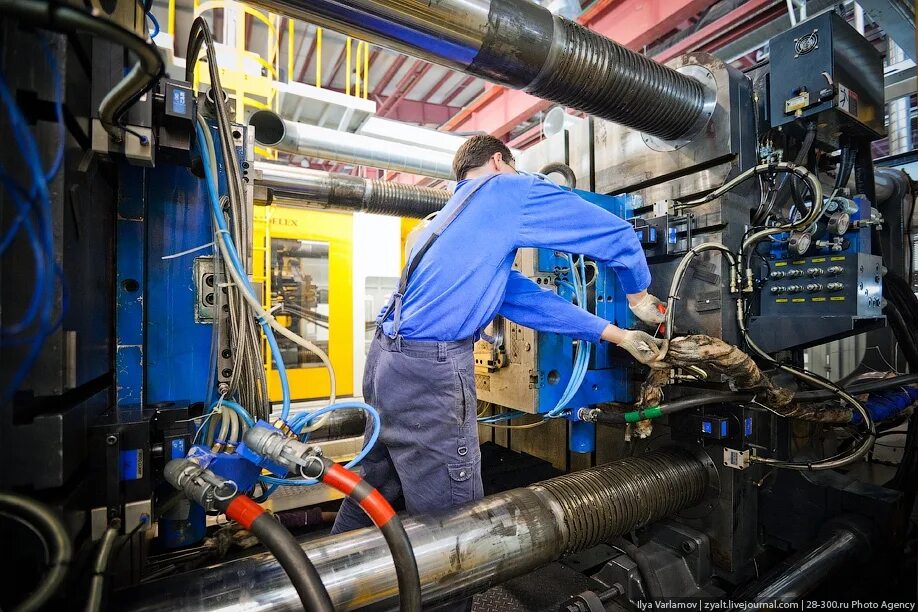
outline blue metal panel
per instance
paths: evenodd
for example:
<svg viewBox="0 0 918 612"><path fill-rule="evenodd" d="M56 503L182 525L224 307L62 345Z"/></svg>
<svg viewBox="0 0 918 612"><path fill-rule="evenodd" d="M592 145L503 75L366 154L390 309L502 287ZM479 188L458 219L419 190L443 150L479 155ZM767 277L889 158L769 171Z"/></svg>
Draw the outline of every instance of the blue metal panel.
<svg viewBox="0 0 918 612"><path fill-rule="evenodd" d="M184 167L163 164L152 171L148 193L147 228L146 359L146 401L150 403L178 400L203 401L209 400L211 343L214 325L195 323L195 291L193 264L195 257L212 253L212 248L169 259L162 258L213 242L213 233L204 182Z"/></svg>
<svg viewBox="0 0 918 612"><path fill-rule="evenodd" d="M570 404L573 408L613 401L630 402L633 398L633 391L627 366L627 356L611 344L603 343L592 346L588 370L583 382ZM538 412L548 412L556 406L571 376L574 360L574 342L569 338L557 334L539 333L538 339L539 371L545 376L539 391ZM605 266L598 266L599 270L587 293L588 310L622 328L633 326L634 321L623 292L612 269ZM632 198L628 195L610 196L575 190L578 195L624 219L630 215ZM556 272L567 269L568 264L563 254L547 249L539 249L538 264L540 272ZM581 428L576 434L571 430L571 448L590 448L579 452L590 452L591 448L586 442L594 433ZM558 290L560 296L573 300L572 291L562 284Z"/></svg>
<svg viewBox="0 0 918 612"><path fill-rule="evenodd" d="M595 424L577 420L570 422L569 431L569 447L571 451L579 453L589 453L595 451Z"/></svg>
<svg viewBox="0 0 918 612"><path fill-rule="evenodd" d="M143 169L125 164L121 168L120 190L118 204L116 259L116 311L115 332L116 340L115 371L116 407L142 404L143 399L143 308L146 285L144 271L144 209L146 173Z"/></svg>

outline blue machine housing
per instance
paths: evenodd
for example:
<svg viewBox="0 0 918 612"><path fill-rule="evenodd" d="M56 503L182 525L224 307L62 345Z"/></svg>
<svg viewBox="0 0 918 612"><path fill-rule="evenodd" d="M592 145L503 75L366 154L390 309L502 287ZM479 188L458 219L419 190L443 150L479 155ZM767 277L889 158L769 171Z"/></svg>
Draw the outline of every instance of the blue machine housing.
<svg viewBox="0 0 918 612"><path fill-rule="evenodd" d="M591 345L587 372L582 384L568 406L572 408L610 402L633 402L634 390L629 369L630 360L620 349L608 343ZM575 350L573 341L568 337L552 333L538 333L539 371L543 373L559 373L558 382L554 384L549 380L541 380L538 396L538 413L546 413L556 406L572 373ZM587 310L623 328L632 327L635 321L623 292L612 269L600 264L587 290ZM577 420L576 410L572 410L569 445L573 452L592 452L595 447L595 425ZM630 217L632 198L628 195L608 196L574 189L579 196L622 218ZM538 272L554 273L569 267L564 254L548 249L538 249ZM573 292L565 285L560 285L558 291L563 298L573 301Z"/></svg>

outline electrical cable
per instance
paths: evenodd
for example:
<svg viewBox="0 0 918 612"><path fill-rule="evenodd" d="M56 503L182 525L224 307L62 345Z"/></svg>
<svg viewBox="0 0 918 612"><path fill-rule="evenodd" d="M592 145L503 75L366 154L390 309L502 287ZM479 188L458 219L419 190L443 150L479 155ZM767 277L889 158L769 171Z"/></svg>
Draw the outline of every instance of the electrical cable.
<svg viewBox="0 0 918 612"><path fill-rule="evenodd" d="M218 506L228 518L237 522L256 537L278 561L293 585L305 610L323 612L334 612L334 605L317 570L297 541L289 531L267 511L245 495L238 495L227 502L218 502Z"/></svg>
<svg viewBox="0 0 918 612"><path fill-rule="evenodd" d="M255 291L240 260L229 232L217 199L216 188L216 178L212 173L208 152L202 144L208 141L208 135L203 126L203 119L199 119L195 126L197 138L199 143L198 150L202 158L207 188L212 209L212 214L219 236L217 242L224 258L228 263L226 269L241 292L257 315L271 352L272 359L278 372L283 392L283 399L281 420L286 422L290 409L290 395L285 366L272 329L276 325L284 329L261 305L255 295Z"/></svg>
<svg viewBox="0 0 918 612"><path fill-rule="evenodd" d="M228 98L222 87L215 49L208 24L201 16L193 22L189 39L189 54L194 48L193 55L186 54L186 75L193 75L201 45L205 43L211 87L211 94L226 176L227 194L226 222L240 260L245 262L249 260L247 239L250 234L248 226L248 215L246 211L245 189L235 144L235 136L225 104ZM230 393L238 392L241 400L261 418L270 419L270 408L267 392L266 374L261 354L261 342L254 318L247 316L247 303L236 286L228 286L228 299L230 306L230 340L235 349L230 384ZM212 153L211 160L216 160L216 154ZM215 161L213 175L217 176ZM206 127L206 134L210 136L210 130Z"/></svg>
<svg viewBox="0 0 918 612"><path fill-rule="evenodd" d="M118 534L118 529L113 526L109 526L102 535L94 561L88 599L85 612L97 612L101 610L104 597L106 574Z"/></svg>
<svg viewBox="0 0 918 612"><path fill-rule="evenodd" d="M72 557L72 547L69 535L64 525L51 509L39 502L19 494L8 492L0 492L0 512L33 527L43 542L47 554L49 568L38 587L13 609L13 612L32 612L43 608L63 585Z"/></svg>
<svg viewBox="0 0 918 612"><path fill-rule="evenodd" d="M225 224L221 219L216 218L220 239L216 240L224 257L231 265L227 266L227 270L240 290L241 294L250 305L256 314L263 329L277 369L281 379L282 390L285 390L281 419L285 421L289 413L290 396L289 391L289 384L285 385L286 371L274 334L269 332L268 326L296 344L316 354L324 364L329 374L330 386L330 404L335 402L335 379L333 367L326 353L317 346L280 324L261 304L255 296L254 290L245 273ZM199 146L211 199L211 204L214 209L214 217L221 216L215 193L215 181L210 168L205 147ZM208 136L203 126L203 118L196 125L196 131L199 142L205 142ZM312 427L320 427L325 421L315 423Z"/></svg>
<svg viewBox="0 0 918 612"><path fill-rule="evenodd" d="M138 60L125 77L109 91L100 103L99 116L101 124L115 142L122 142L123 138L119 122L130 106L152 87L164 75L164 62L155 46L112 21L96 17L90 13L67 4L37 0L0 0L0 13L11 15L28 24L63 33L74 31L84 32L123 46L132 52Z"/></svg>
<svg viewBox="0 0 918 612"><path fill-rule="evenodd" d="M737 300L737 321L740 332L747 345L762 358L778 368L811 384L834 392L857 412L861 416L867 433L860 445L850 452L811 462L796 462L780 460L755 454L750 456L750 460L780 468L802 471L828 470L846 466L864 457L872 446L876 436L876 426L870 414L862 404L850 394L833 383L808 371L781 363L766 353L749 336L745 319L744 299L740 296Z"/></svg>
<svg viewBox="0 0 918 612"><path fill-rule="evenodd" d="M35 314L40 315L38 331L32 336L31 347L0 398L0 405L6 405L23 382L37 359L46 338L58 325L51 325L51 310L54 299L55 288L54 277L59 275L59 269L53 256L54 246L51 227L50 196L47 181L52 172L43 169L36 141L28 127L29 123L22 114L4 77L0 73L0 99L7 112L9 123L23 160L32 178L32 187L28 190L24 189L0 167L0 177L4 186L17 207L35 259L35 286L32 302L23 321L33 322ZM8 328L0 334L0 342L10 344L10 332ZM37 228L32 226L31 211L35 212ZM61 322L66 304L66 291L61 309ZM59 163L57 154L51 168ZM25 331L23 327L13 331ZM48 270L54 270L54 274L49 274Z"/></svg>
<svg viewBox="0 0 918 612"><path fill-rule="evenodd" d="M243 296L255 312L264 331L274 362L279 374L283 371L282 386L286 378L286 372L277 342L271 330L277 331L286 338L314 353L322 360L328 370L330 379L330 402L335 400L335 382L333 368L327 355L318 347L294 333L279 323L270 313L265 310L255 296L255 292L244 270L225 224L222 220L216 196L215 180L206 157L207 153L204 147L198 146L199 151L204 161L203 165L206 177L206 182L220 237L217 242L224 257L229 263L227 270ZM281 418L285 423L289 415L290 405L289 384L285 393ZM200 143L207 139L200 121L196 125L197 136Z"/></svg>

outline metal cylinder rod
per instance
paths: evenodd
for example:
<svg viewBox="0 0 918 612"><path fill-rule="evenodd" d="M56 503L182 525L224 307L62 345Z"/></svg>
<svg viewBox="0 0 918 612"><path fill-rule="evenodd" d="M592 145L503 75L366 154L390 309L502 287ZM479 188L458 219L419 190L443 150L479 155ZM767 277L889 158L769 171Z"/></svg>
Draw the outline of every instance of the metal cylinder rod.
<svg viewBox="0 0 918 612"><path fill-rule="evenodd" d="M365 179L361 177L256 161L254 179L257 199L263 199L270 203L335 210L345 212L362 212L414 218L423 218L441 209L452 194L448 191L385 181Z"/></svg>
<svg viewBox="0 0 918 612"><path fill-rule="evenodd" d="M698 81L632 51L529 0L440 0L434 3L416 0L251 0L254 4L275 12L343 32L381 46L486 79L615 122L665 140L683 139L700 131L707 121L704 89Z"/></svg>
<svg viewBox="0 0 918 612"><path fill-rule="evenodd" d="M829 537L816 546L787 562L788 567L777 575L764 579L763 584L749 600L757 603L788 602L797 601L812 591L836 571L851 560L856 555L866 549L866 541L862 533L856 532L843 526L838 526Z"/></svg>
<svg viewBox="0 0 918 612"><path fill-rule="evenodd" d="M425 176L448 179L452 178L452 154L402 143L290 121L269 110L259 110L252 114L248 122L254 129L256 143L261 145L308 157L404 172Z"/></svg>
<svg viewBox="0 0 918 612"><path fill-rule="evenodd" d="M688 450L665 449L559 477L527 487L497 494L443 514L411 517L404 521L419 567L425 606L469 595L540 567L563 555L581 550L700 503L716 473L713 464ZM274 610L294 608L299 600L273 557L264 554L141 585L124 592L116 608L151 611L193 608L215 610L243 604L247 610ZM337 610L351 610L377 602L394 606L397 587L391 556L377 529L365 529L304 543L305 550L317 568Z"/></svg>

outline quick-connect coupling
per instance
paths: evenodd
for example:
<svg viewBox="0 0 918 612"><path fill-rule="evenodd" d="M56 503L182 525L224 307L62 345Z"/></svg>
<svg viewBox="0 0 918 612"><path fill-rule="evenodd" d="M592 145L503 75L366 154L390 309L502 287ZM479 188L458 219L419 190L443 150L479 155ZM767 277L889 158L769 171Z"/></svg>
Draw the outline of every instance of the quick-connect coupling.
<svg viewBox="0 0 918 612"><path fill-rule="evenodd" d="M247 452L260 456L268 463L264 466L275 471L270 464L282 467L285 471L299 474L305 478L319 478L325 470L321 455L321 451L318 447L301 442L295 438L288 437L278 430L260 422L254 427L249 429L244 436L244 441Z"/></svg>
<svg viewBox="0 0 918 612"><path fill-rule="evenodd" d="M191 459L181 458L172 460L165 466L164 473L165 478L172 486L181 491L190 499L200 505L208 512L220 509L222 503L229 501L238 493L238 487L235 482L222 478Z"/></svg>

